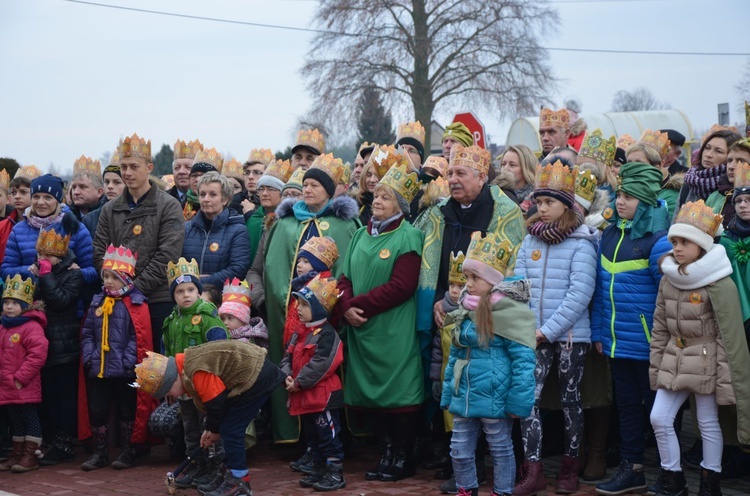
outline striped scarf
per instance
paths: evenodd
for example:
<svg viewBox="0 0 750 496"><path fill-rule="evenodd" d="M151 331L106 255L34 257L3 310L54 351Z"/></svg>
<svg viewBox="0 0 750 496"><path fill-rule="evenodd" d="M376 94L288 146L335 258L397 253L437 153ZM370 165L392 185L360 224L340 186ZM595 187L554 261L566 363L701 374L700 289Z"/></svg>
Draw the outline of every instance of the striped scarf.
<svg viewBox="0 0 750 496"><path fill-rule="evenodd" d="M579 227L583 224L584 216L580 209L574 208L573 210L576 216L577 222L564 232L559 227L559 221L548 223L539 220L529 227L529 233L549 245L555 245L561 243L571 235Z"/></svg>

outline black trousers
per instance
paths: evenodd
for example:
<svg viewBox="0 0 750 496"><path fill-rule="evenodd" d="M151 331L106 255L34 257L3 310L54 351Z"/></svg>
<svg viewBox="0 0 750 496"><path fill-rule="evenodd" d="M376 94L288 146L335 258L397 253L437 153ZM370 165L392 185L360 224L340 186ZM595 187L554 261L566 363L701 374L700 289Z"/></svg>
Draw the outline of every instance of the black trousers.
<svg viewBox="0 0 750 496"><path fill-rule="evenodd" d="M343 444L340 435L341 430L340 415L340 409L334 409L316 413L304 414L300 416L302 427L309 446L310 446L315 462L319 463L323 463L330 459L334 459L343 460L344 455L343 448Z"/></svg>
<svg viewBox="0 0 750 496"><path fill-rule="evenodd" d="M136 400L136 389L128 385L134 379L120 378L95 378L88 378L87 392L89 416L91 426L99 426L107 424L109 415L110 405L114 400L117 421L131 421L135 420Z"/></svg>
<svg viewBox="0 0 750 496"><path fill-rule="evenodd" d="M77 402L79 364L75 362L43 368L41 372L42 380L42 414L44 435L52 441L54 437L75 437L77 433Z"/></svg>

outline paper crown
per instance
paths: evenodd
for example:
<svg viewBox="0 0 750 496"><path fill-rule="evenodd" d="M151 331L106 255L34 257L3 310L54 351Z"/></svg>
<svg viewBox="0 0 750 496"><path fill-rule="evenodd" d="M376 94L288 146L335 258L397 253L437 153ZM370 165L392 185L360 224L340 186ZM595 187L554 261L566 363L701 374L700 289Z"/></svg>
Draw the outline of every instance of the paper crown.
<svg viewBox="0 0 750 496"><path fill-rule="evenodd" d="M750 105L747 100L744 102L745 114L745 121L747 126L750 126Z"/></svg>
<svg viewBox="0 0 750 496"><path fill-rule="evenodd" d="M250 151L247 161L244 163L249 164L260 163L266 166L270 165L275 159L275 156L272 150L263 148L255 148Z"/></svg>
<svg viewBox="0 0 750 496"><path fill-rule="evenodd" d="M5 281L5 285L2 297L16 299L30 305L32 304L35 290L35 286L32 278L23 279L20 274L15 274L13 278L7 277Z"/></svg>
<svg viewBox="0 0 750 496"><path fill-rule="evenodd" d="M115 165L119 166L120 158L119 151L119 147L115 149L110 158L108 165Z"/></svg>
<svg viewBox="0 0 750 496"><path fill-rule="evenodd" d="M321 237L319 236L310 238L300 249L310 253L326 265L329 269L332 267L339 257L339 252L335 241L329 237Z"/></svg>
<svg viewBox="0 0 750 496"><path fill-rule="evenodd" d="M198 151L194 157L193 164L206 163L214 167L217 171L221 172L223 165L223 158L221 154L214 147L209 149L203 149Z"/></svg>
<svg viewBox="0 0 750 496"><path fill-rule="evenodd" d="M8 173L4 170L0 170L0 189L3 189L7 193L9 189L10 178Z"/></svg>
<svg viewBox="0 0 750 496"><path fill-rule="evenodd" d="M236 159L232 158L223 164L222 173L226 176L234 176L243 177L243 164Z"/></svg>
<svg viewBox="0 0 750 496"><path fill-rule="evenodd" d="M425 129L418 120L414 122L409 122L400 124L397 129L397 142L404 138L412 138L423 144L425 140Z"/></svg>
<svg viewBox="0 0 750 496"><path fill-rule="evenodd" d="M167 368L169 358L163 355L150 351L146 351L146 356L141 363L135 365L135 371L136 379L132 386L137 388L150 395L155 395L162 385Z"/></svg>
<svg viewBox="0 0 750 496"><path fill-rule="evenodd" d="M450 194L450 188L447 180L442 177L439 177L434 180L428 184L428 189L434 189L434 195L439 198L447 198Z"/></svg>
<svg viewBox="0 0 750 496"><path fill-rule="evenodd" d="M298 131L293 149L299 146L303 146L315 150L318 154L322 154L325 150L325 140L323 135L317 129L307 130L302 129Z"/></svg>
<svg viewBox="0 0 750 496"><path fill-rule="evenodd" d="M167 174L160 177L161 180L166 183L169 188L171 188L175 186L174 174Z"/></svg>
<svg viewBox="0 0 750 496"><path fill-rule="evenodd" d="M734 133L738 133L737 127L733 126L723 126L718 124L714 124L701 138L701 146L709 136L714 133L718 131L729 131Z"/></svg>
<svg viewBox="0 0 750 496"><path fill-rule="evenodd" d="M594 131L585 135L578 157L587 157L603 164L609 168L613 165L617 147L615 137L603 138L601 129L595 129Z"/></svg>
<svg viewBox="0 0 750 496"><path fill-rule="evenodd" d="M357 154L361 156L363 150L368 149L373 149L378 146L378 144L373 142L374 143L370 143L366 141L360 145Z"/></svg>
<svg viewBox="0 0 750 496"><path fill-rule="evenodd" d="M306 171L300 167L295 169L285 184L298 186L301 190L303 186L303 181L304 175Z"/></svg>
<svg viewBox="0 0 750 496"><path fill-rule="evenodd" d="M736 190L747 188L750 188L750 164L745 162L739 161L735 169L734 188Z"/></svg>
<svg viewBox="0 0 750 496"><path fill-rule="evenodd" d="M203 150L203 146L198 139L187 143L184 141L179 139L175 142L174 149L174 159L194 159L198 151Z"/></svg>
<svg viewBox="0 0 750 496"><path fill-rule="evenodd" d="M544 166L538 166L537 168L535 189L544 189L568 192L574 195L575 191L576 173L567 166L563 165L560 160L556 160L553 164L548 164Z"/></svg>
<svg viewBox="0 0 750 496"><path fill-rule="evenodd" d="M193 258L188 262L184 257L180 257L176 264L171 261L168 262L167 271L168 284L171 286L172 282L183 276L192 276L196 278L200 278L200 273L197 261Z"/></svg>
<svg viewBox="0 0 750 496"><path fill-rule="evenodd" d="M268 165L264 173L265 174L276 178L282 181L282 183L286 183L292 175L292 169L291 164L289 160L281 160L277 159Z"/></svg>
<svg viewBox="0 0 750 496"><path fill-rule="evenodd" d="M412 168L404 164L399 164L389 169L378 183L389 187L405 199L406 203L410 203L418 193L422 183L420 182L416 173L409 170Z"/></svg>
<svg viewBox="0 0 750 496"><path fill-rule="evenodd" d="M14 177L25 177L31 180L41 176L42 172L36 166L32 165L26 165L18 169Z"/></svg>
<svg viewBox="0 0 750 496"><path fill-rule="evenodd" d="M618 137L617 142L617 147L625 151L637 142L635 140L630 134L623 134Z"/></svg>
<svg viewBox="0 0 750 496"><path fill-rule="evenodd" d="M471 234L471 239L467 253L465 258L478 261L493 268L502 274L505 274L514 250L512 244L506 239L496 234L488 233L486 237L482 237L481 231L476 231Z"/></svg>
<svg viewBox="0 0 750 496"><path fill-rule="evenodd" d="M245 281L241 281L235 277L230 282L229 278L225 281L222 293L222 303L239 303L250 307L251 303L250 293L250 289Z"/></svg>
<svg viewBox="0 0 750 496"><path fill-rule="evenodd" d="M347 163L345 163L343 168L341 180L340 178L340 184L345 185L346 185L350 184L351 180L352 172L352 167Z"/></svg>
<svg viewBox="0 0 750 496"><path fill-rule="evenodd" d="M338 301L341 295L336 280L332 278L321 278L319 273L306 286L307 289L312 292L320 304L324 307L326 311L330 313Z"/></svg>
<svg viewBox="0 0 750 496"><path fill-rule="evenodd" d="M119 155L120 160L127 158L139 158L144 159L148 162L151 162L151 142L141 138L135 133L131 137L127 137L121 140L118 147Z"/></svg>
<svg viewBox="0 0 750 496"><path fill-rule="evenodd" d="M102 269L125 273L131 277L135 277L136 264L137 260L137 253L134 253L129 249L123 246L115 247L111 243L107 248L103 261Z"/></svg>
<svg viewBox="0 0 750 496"><path fill-rule="evenodd" d="M539 128L554 127L558 127L568 129L570 117L568 112L566 109L554 110L546 108L542 108L540 114L540 121Z"/></svg>
<svg viewBox="0 0 750 496"><path fill-rule="evenodd" d="M438 173L440 177L446 177L447 175L448 163L446 159L441 156L432 155L428 157L423 165L423 169L428 168L434 169Z"/></svg>
<svg viewBox="0 0 750 496"><path fill-rule="evenodd" d="M448 280L449 284L457 284L462 285L466 284L466 277L462 269L465 256L463 252L460 250L456 256L453 252L450 253L449 264L449 269Z"/></svg>
<svg viewBox="0 0 750 496"><path fill-rule="evenodd" d="M674 220L674 224L685 224L690 225L696 228L714 238L722 222L723 216L719 214L715 214L711 207L707 206L702 199L697 201L685 203L679 210Z"/></svg>
<svg viewBox="0 0 750 496"><path fill-rule="evenodd" d="M70 235L61 236L54 231L54 229L47 230L41 230L37 239L36 247L36 251L43 254L56 256L57 257L64 257L68 252L68 248L70 240Z"/></svg>
<svg viewBox="0 0 750 496"><path fill-rule="evenodd" d="M667 155L671 143L666 132L654 131L647 129L642 135L638 141L639 144L648 145L658 152L662 159Z"/></svg>
<svg viewBox="0 0 750 496"><path fill-rule="evenodd" d="M99 160L93 160L92 158L82 155L74 162L73 169L73 175L77 174L81 172L89 172L98 176L102 175L101 174L101 165Z"/></svg>
<svg viewBox="0 0 750 496"><path fill-rule="evenodd" d="M341 159L335 157L331 154L322 154L317 156L310 167L310 169L319 169L326 173L332 180L335 185L340 184L343 173L344 165Z"/></svg>
<svg viewBox="0 0 750 496"><path fill-rule="evenodd" d="M491 156L490 152L476 145L465 147L455 144L451 150L451 155L450 166L465 166L488 174L491 160Z"/></svg>
<svg viewBox="0 0 750 496"><path fill-rule="evenodd" d="M371 163L379 179L383 178L390 168L396 165L404 165L408 167L410 164L409 160L403 152L390 145L378 145L373 151L367 163Z"/></svg>
<svg viewBox="0 0 750 496"><path fill-rule="evenodd" d="M577 168L574 168L575 180L575 199L580 203L588 210L594 200L597 187L597 180L595 175L589 170Z"/></svg>

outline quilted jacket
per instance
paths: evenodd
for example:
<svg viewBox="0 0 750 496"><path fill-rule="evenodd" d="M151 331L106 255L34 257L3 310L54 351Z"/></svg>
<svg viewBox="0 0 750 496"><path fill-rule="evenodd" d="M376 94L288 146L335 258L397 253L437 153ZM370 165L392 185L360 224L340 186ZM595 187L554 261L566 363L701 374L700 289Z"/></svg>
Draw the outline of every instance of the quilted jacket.
<svg viewBox="0 0 750 496"><path fill-rule="evenodd" d="M47 355L48 343L43 330L47 322L45 313L41 310L30 310L21 315L31 320L18 326L10 328L0 326L0 392L0 405L13 404L40 403L42 399L40 370L44 365ZM21 383L22 389L17 389L15 385L15 380Z"/></svg>

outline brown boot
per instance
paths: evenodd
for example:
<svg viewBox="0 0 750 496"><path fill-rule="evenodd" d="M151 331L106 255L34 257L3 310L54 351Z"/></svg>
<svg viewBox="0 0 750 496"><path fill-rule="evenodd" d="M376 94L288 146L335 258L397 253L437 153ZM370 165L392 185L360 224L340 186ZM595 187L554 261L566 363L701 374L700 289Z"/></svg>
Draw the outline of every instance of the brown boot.
<svg viewBox="0 0 750 496"><path fill-rule="evenodd" d="M23 454L19 461L11 467L12 472L19 473L35 470L39 468L38 458L36 453L39 449L42 439L37 437L25 436L24 449Z"/></svg>
<svg viewBox="0 0 750 496"><path fill-rule="evenodd" d="M18 463L21 458L23 454L24 442L24 436L18 437L14 436L12 439L13 443L13 447L12 451L9 455L8 459L0 464L0 471L10 471L12 466Z"/></svg>
<svg viewBox="0 0 750 496"><path fill-rule="evenodd" d="M579 487L578 469L579 461L577 457L563 456L561 462L560 469L557 477L556 486L556 490L557 494L570 494L576 492Z"/></svg>
<svg viewBox="0 0 750 496"><path fill-rule="evenodd" d="M587 462L582 474L581 479L586 482L590 482L602 480L606 475L606 443L608 434L610 410L609 406L608 407L594 408L587 411L586 425L588 446L587 455Z"/></svg>
<svg viewBox="0 0 750 496"><path fill-rule="evenodd" d="M513 496L532 496L545 495L547 485L543 470L543 463L540 461L525 461L522 471L523 476L520 482L514 486Z"/></svg>

